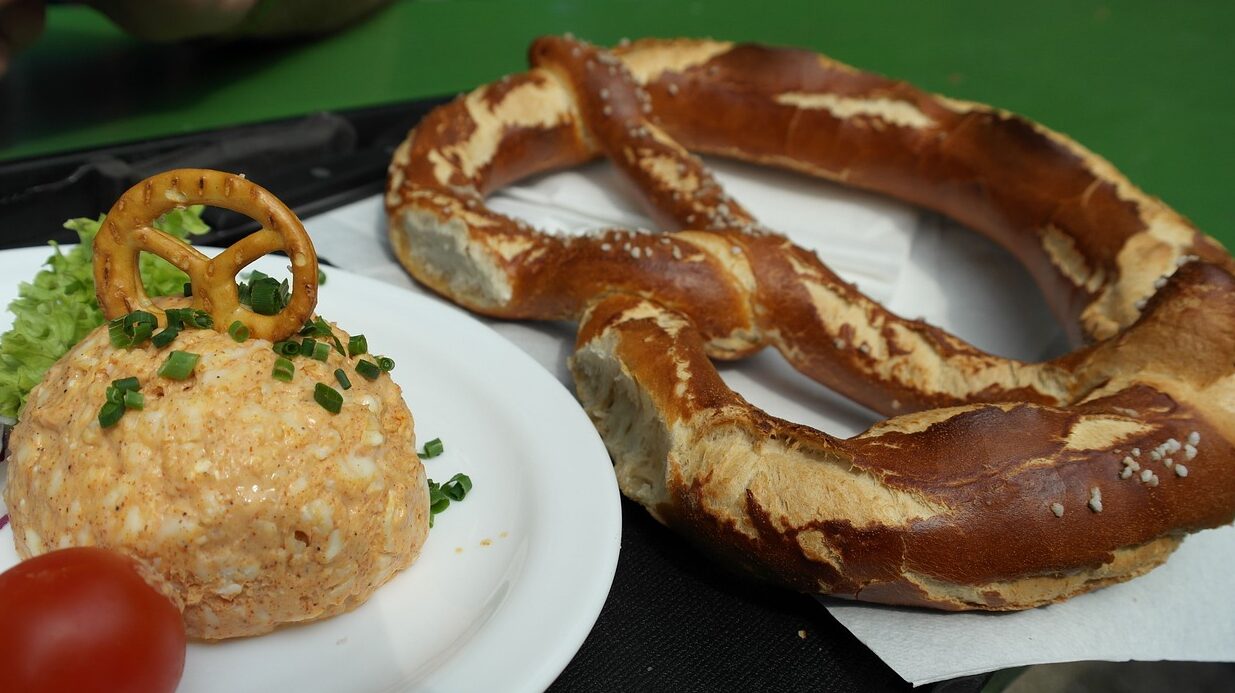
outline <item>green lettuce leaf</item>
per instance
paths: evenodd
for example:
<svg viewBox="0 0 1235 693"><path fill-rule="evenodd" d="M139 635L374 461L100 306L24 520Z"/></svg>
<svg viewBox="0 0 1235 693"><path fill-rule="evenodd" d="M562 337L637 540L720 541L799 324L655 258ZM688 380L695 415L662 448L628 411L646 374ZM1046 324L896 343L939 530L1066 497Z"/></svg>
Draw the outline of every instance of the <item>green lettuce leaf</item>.
<svg viewBox="0 0 1235 693"><path fill-rule="evenodd" d="M92 263L92 244L104 218L102 214L98 219L80 218L67 221L64 227L77 232L81 243L66 251L53 242L53 253L31 282L20 284L18 296L7 308L15 317L11 329L0 337L0 417L17 418L29 392L51 366L91 331L104 322L95 294ZM154 296L181 294L188 276L159 257L144 252L139 260L146 293ZM201 218L201 205L169 211L154 223L156 227L186 242L189 235L203 234L210 229Z"/></svg>

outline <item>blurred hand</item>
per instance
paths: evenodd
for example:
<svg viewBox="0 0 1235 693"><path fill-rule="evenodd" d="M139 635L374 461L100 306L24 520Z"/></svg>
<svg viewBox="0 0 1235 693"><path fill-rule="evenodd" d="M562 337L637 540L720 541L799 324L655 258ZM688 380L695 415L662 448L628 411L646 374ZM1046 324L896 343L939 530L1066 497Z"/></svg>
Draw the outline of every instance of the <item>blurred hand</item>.
<svg viewBox="0 0 1235 693"><path fill-rule="evenodd" d="M240 25L259 2L259 0L84 0L85 4L91 5L107 16L124 31L142 39L157 42L172 42L192 38L216 35L231 31Z"/></svg>
<svg viewBox="0 0 1235 693"><path fill-rule="evenodd" d="M210 36L233 37L247 36L266 37L309 35L332 31L353 22L385 4L389 0L80 0L106 15L123 30L141 39L157 42L170 42ZM42 32L45 21L45 0L0 0L0 76L6 71L13 55L32 44Z"/></svg>
<svg viewBox="0 0 1235 693"><path fill-rule="evenodd" d="M388 0L83 0L105 14L124 30L137 37L155 42L168 42L208 36L286 36L322 33L339 28L365 15L383 4Z"/></svg>
<svg viewBox="0 0 1235 693"><path fill-rule="evenodd" d="M13 55L22 50L34 42L43 31L45 20L45 8L43 0L0 0L0 75L6 71Z"/></svg>

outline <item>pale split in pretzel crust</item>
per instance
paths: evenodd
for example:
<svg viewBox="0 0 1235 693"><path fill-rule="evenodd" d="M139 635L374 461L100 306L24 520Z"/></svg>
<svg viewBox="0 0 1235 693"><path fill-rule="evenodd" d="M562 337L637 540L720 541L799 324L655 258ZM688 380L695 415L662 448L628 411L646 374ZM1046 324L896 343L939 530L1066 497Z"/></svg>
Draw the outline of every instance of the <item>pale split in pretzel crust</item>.
<svg viewBox="0 0 1235 693"><path fill-rule="evenodd" d="M874 601L952 609L1022 609L1139 575L1164 561L1185 533L1230 522L1235 514L1235 262L1214 242L1078 144L1014 114L926 93L804 51L696 40L641 41L607 52L569 38L548 38L532 45L533 70L478 89L428 115L394 155L387 193L392 245L413 276L466 308L500 317L582 321L573 367L579 395L613 454L622 491L662 520L740 566L798 588ZM816 256L759 225L688 150L786 168L885 193L945 213L996 240L1022 259L1074 336L1096 342L1048 363L1026 363L987 354L934 327L893 315L835 276ZM659 221L679 233L608 230L577 239L547 234L485 208L484 195L510 181L604 155L626 175ZM735 359L771 344L804 374L892 418L847 441L770 417L727 389L706 356Z"/></svg>
<svg viewBox="0 0 1235 693"><path fill-rule="evenodd" d="M268 191L239 175L204 169L178 169L151 176L122 194L108 213L94 242L94 279L100 308L109 320L140 309L156 315L162 325L167 323L164 312L155 306L144 289L139 271L139 255L142 250L158 255L189 275L193 289L192 306L211 314L216 330L226 331L235 320L245 324L253 337L277 341L297 333L311 316L317 297L318 264L315 250L301 222L285 204ZM216 206L247 215L263 227L236 243L214 258L209 258L196 249L153 227L155 219L170 210L196 204ZM240 305L235 276L263 254L284 250L290 260L293 288L287 305L276 315L260 315Z"/></svg>

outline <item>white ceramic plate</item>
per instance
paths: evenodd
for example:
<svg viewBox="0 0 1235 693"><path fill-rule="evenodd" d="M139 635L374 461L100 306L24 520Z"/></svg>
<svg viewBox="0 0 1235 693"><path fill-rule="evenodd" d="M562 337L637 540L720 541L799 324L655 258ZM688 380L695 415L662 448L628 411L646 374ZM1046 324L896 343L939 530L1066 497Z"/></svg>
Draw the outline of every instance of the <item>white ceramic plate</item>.
<svg viewBox="0 0 1235 693"><path fill-rule="evenodd" d="M413 412L418 442L441 437L447 452L425 462L429 476L442 482L461 470L475 481L470 496L438 516L420 558L355 611L317 623L282 629L269 635L217 644L190 644L181 691L386 691L397 690L508 691L539 690L550 684L574 655L597 618L614 576L621 531L618 492L607 453L596 432L570 393L527 355L478 321L406 291L328 267L328 282L321 288L318 312L352 333L365 333L372 348L397 360L393 375ZM18 282L31 279L51 250L45 247L0 252L0 307L16 296ZM0 571L17 563L11 527L0 530ZM267 257L252 266L275 276L285 275L285 261ZM8 328L13 316L0 314L0 331Z"/></svg>

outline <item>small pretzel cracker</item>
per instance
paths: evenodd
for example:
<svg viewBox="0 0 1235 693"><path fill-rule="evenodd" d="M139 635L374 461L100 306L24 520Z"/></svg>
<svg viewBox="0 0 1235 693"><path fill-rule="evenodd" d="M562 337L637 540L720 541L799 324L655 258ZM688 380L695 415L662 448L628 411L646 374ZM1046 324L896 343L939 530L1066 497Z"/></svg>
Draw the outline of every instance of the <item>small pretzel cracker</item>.
<svg viewBox="0 0 1235 693"><path fill-rule="evenodd" d="M179 169L155 175L129 189L111 208L94 242L94 277L99 304L106 318L113 319L139 309L151 312L165 325L165 313L154 305L143 286L138 268L141 250L160 256L189 275L193 290L193 306L213 316L215 329L223 331L237 319L248 327L252 336L273 341L283 340L301 329L316 305L318 264L312 243L297 216L272 193L238 175L203 169ZM152 222L167 211L193 204L206 204L245 214L264 226L212 259L194 248L155 228ZM293 289L287 306L274 316L258 314L240 305L236 282L237 273L263 255L282 250L290 257Z"/></svg>

